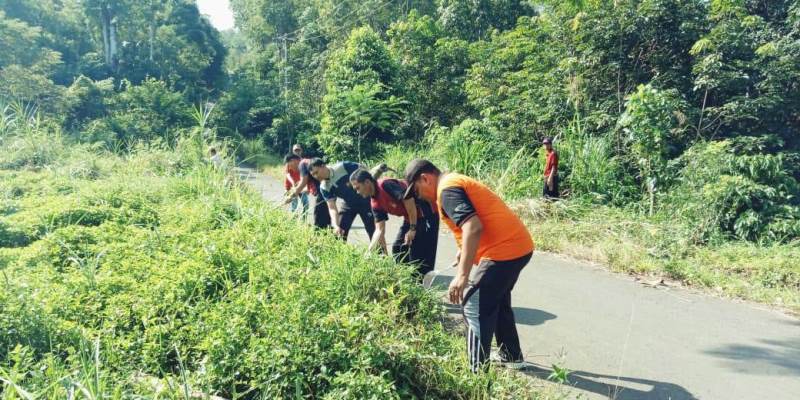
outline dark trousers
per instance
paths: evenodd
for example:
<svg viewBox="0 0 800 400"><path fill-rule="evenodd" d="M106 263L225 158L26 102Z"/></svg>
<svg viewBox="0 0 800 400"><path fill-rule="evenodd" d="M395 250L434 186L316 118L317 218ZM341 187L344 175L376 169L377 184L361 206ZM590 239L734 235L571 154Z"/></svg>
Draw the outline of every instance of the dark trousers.
<svg viewBox="0 0 800 400"><path fill-rule="evenodd" d="M438 241L439 221L438 215L432 214L426 217L421 217L417 219L416 235L410 246L404 245L406 233L409 231L410 226L408 222L404 222L399 231L392 246L392 253L398 263L407 263L417 265L418 278L422 279L425 274L434 269Z"/></svg>
<svg viewBox="0 0 800 400"><path fill-rule="evenodd" d="M360 217L364 225L366 231L370 239L371 239L375 229L374 217L369 203L354 206L345 202L339 209L339 226L344 231L342 238L346 241L351 227L357 214Z"/></svg>
<svg viewBox="0 0 800 400"><path fill-rule="evenodd" d="M468 326L467 339L468 355L471 368L475 373L484 365L489 356L492 338L495 338L499 347L499 354L504 361L522 362L523 358L511 303L511 292L521 271L529 261L532 253L516 259L505 261L484 260L476 268L474 280L470 282L470 287L465 296L462 305L463 316Z"/></svg>
<svg viewBox="0 0 800 400"><path fill-rule="evenodd" d="M313 214L314 226L320 229L329 228L331 224L330 214L326 202L323 198L321 194L316 194L315 199Z"/></svg>
<svg viewBox="0 0 800 400"><path fill-rule="evenodd" d="M554 199L559 198L559 176L556 174L553 178L553 188L551 191L549 188L546 181L546 177L543 187L543 197L548 198L552 198Z"/></svg>

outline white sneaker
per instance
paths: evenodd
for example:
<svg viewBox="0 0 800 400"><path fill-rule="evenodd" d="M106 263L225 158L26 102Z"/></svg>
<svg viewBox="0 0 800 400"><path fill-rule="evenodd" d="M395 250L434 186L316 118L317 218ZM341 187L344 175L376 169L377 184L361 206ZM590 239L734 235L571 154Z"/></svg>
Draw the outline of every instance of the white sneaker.
<svg viewBox="0 0 800 400"><path fill-rule="evenodd" d="M500 355L495 352L490 353L489 361L499 365L505 368L516 370L520 370L525 369L528 365L528 363L524 361L516 361L512 362L504 361Z"/></svg>
<svg viewBox="0 0 800 400"><path fill-rule="evenodd" d="M501 365L502 366L509 369L514 370L522 370L528 367L528 363L524 361L519 361L521 362L502 362Z"/></svg>

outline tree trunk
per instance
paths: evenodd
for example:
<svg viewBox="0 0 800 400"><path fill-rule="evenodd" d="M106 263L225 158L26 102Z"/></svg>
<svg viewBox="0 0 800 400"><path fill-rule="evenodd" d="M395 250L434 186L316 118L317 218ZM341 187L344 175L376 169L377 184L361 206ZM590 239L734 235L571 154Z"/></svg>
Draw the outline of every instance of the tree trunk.
<svg viewBox="0 0 800 400"><path fill-rule="evenodd" d="M107 66L111 65L110 37L110 17L108 7L105 3L101 7L101 25L103 40L103 48L104 60Z"/></svg>
<svg viewBox="0 0 800 400"><path fill-rule="evenodd" d="M153 4L153 0L150 0L150 10L149 29L148 33L149 39L149 61L153 63L154 57L154 50L155 28L155 17L156 17L154 8Z"/></svg>
<svg viewBox="0 0 800 400"><path fill-rule="evenodd" d="M153 63L154 57L154 43L155 29L154 22L151 20L149 28L149 61Z"/></svg>
<svg viewBox="0 0 800 400"><path fill-rule="evenodd" d="M111 20L110 28L109 43L111 66L116 68L117 60L117 37L116 22L116 18Z"/></svg>

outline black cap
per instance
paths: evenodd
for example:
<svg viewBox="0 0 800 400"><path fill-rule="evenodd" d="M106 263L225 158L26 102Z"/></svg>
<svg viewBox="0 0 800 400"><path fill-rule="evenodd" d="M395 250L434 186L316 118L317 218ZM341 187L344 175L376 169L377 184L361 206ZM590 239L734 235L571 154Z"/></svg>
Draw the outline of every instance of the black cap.
<svg viewBox="0 0 800 400"><path fill-rule="evenodd" d="M406 199L410 198L414 196L414 190L415 182L419 177L423 173L433 172L439 174L440 172L436 166L428 160L422 159L414 159L408 163L405 169L405 179L408 184L406 191L403 198Z"/></svg>
<svg viewBox="0 0 800 400"><path fill-rule="evenodd" d="M545 137L542 141L543 144L552 144L552 139L549 137Z"/></svg>

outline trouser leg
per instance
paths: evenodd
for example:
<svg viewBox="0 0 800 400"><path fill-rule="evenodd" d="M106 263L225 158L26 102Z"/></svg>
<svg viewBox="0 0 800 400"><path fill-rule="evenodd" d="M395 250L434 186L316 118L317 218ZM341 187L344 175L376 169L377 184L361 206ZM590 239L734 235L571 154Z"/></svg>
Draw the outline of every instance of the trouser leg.
<svg viewBox="0 0 800 400"><path fill-rule="evenodd" d="M331 226L330 215L326 203L320 194L315 195L315 201L314 205L313 214L314 223L315 227L322 229L323 228L328 228Z"/></svg>

